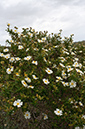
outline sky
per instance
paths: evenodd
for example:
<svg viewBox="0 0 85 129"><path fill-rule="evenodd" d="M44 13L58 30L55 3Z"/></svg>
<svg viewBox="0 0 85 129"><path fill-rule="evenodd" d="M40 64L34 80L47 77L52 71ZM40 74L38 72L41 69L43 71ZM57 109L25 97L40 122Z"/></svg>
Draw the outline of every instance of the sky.
<svg viewBox="0 0 85 129"><path fill-rule="evenodd" d="M28 28L32 27L36 31L48 31L48 34L55 33L59 33L59 30L62 29L62 35L61 33L62 38L67 37L68 37L72 34L74 34L73 39L73 41L80 41L85 40L85 0L0 0L0 45L6 45L6 40L10 38L7 32L6 33L7 24L10 23L10 26L13 30L15 25L16 26L17 26L20 33L22 29L23 28Z"/></svg>

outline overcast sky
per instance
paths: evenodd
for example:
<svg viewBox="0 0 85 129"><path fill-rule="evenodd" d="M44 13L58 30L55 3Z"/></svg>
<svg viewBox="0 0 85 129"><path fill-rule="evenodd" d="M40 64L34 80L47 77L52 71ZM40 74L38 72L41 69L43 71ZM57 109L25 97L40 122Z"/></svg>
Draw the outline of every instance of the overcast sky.
<svg viewBox="0 0 85 129"><path fill-rule="evenodd" d="M32 27L36 31L42 31L47 30L49 34L53 32L54 33L58 33L61 28L62 30L62 37L67 36L65 37L69 37L72 34L74 34L74 36L73 40L76 41L80 41L85 40L85 0L0 0L0 43L1 45L5 45L6 44L5 42L9 37L7 32L5 31L7 27L7 23L10 23L11 25L12 30L14 26L18 26L20 32L23 27L26 28Z"/></svg>

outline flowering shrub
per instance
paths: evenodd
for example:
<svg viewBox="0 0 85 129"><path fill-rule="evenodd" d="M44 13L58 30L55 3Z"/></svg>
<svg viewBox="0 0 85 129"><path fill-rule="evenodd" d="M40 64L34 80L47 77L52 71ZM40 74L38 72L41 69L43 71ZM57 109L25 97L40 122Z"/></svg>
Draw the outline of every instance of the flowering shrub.
<svg viewBox="0 0 85 129"><path fill-rule="evenodd" d="M56 129L59 128L61 129L72 128L79 126L83 126L85 121L85 108L85 104L84 106L85 101L84 74L85 73L84 69L83 60L81 63L78 57L77 53L73 45L73 42L72 35L68 38L66 37L62 40L61 33L61 29L58 34L54 34L48 35L48 31L40 32L36 32L34 29L30 28L22 28L22 32L20 33L18 32L18 28L14 26L15 30L10 29L10 24L8 24L7 31L11 37L11 41L7 40L6 42L10 44L11 46L10 47L6 47L1 51L0 56L0 72L1 78L0 76L1 84L0 88L1 92L1 101L6 103L4 105L2 102L2 108L9 114L14 114L19 108L22 109L23 115L25 119L34 120L33 122L40 122L44 120L48 123L49 127L46 127L47 129L52 128ZM33 111L31 107L38 109ZM42 117L37 117L40 115Z"/></svg>

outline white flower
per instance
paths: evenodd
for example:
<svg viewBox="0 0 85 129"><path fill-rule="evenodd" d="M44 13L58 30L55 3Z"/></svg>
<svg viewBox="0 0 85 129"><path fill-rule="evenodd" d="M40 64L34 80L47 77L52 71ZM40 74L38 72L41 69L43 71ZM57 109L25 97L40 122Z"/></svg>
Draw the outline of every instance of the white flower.
<svg viewBox="0 0 85 129"><path fill-rule="evenodd" d="M57 80L55 81L57 82L61 80L64 80L60 77L56 76Z"/></svg>
<svg viewBox="0 0 85 129"><path fill-rule="evenodd" d="M19 107L21 107L23 105L23 101L22 103L20 99L16 99L18 100L14 101L13 105Z"/></svg>
<svg viewBox="0 0 85 129"><path fill-rule="evenodd" d="M33 34L29 32L28 33L30 36L31 38L33 35Z"/></svg>
<svg viewBox="0 0 85 129"><path fill-rule="evenodd" d="M81 63L78 64L79 66L80 69L82 66L82 64Z"/></svg>
<svg viewBox="0 0 85 129"><path fill-rule="evenodd" d="M65 79L67 79L66 75L61 76Z"/></svg>
<svg viewBox="0 0 85 129"><path fill-rule="evenodd" d="M23 80L21 82L26 88L28 86L26 82Z"/></svg>
<svg viewBox="0 0 85 129"><path fill-rule="evenodd" d="M58 57L62 60L60 61L63 62L65 61L65 58L63 57Z"/></svg>
<svg viewBox="0 0 85 129"><path fill-rule="evenodd" d="M57 115L60 115L61 117L62 113L62 110L57 109L53 112Z"/></svg>
<svg viewBox="0 0 85 129"><path fill-rule="evenodd" d="M2 51L4 52L8 52L10 50L7 48Z"/></svg>
<svg viewBox="0 0 85 129"><path fill-rule="evenodd" d="M16 61L18 61L22 59L18 57L15 57Z"/></svg>
<svg viewBox="0 0 85 129"><path fill-rule="evenodd" d="M77 69L76 70L77 72L81 74L84 74L81 70Z"/></svg>
<svg viewBox="0 0 85 129"><path fill-rule="evenodd" d="M20 76L19 73L16 73L16 76Z"/></svg>
<svg viewBox="0 0 85 129"><path fill-rule="evenodd" d="M69 72L68 77L71 75Z"/></svg>
<svg viewBox="0 0 85 129"><path fill-rule="evenodd" d="M24 116L26 120L27 119L30 119L31 116L29 111L26 111Z"/></svg>
<svg viewBox="0 0 85 129"><path fill-rule="evenodd" d="M38 79L35 75L31 75L33 76L33 79Z"/></svg>
<svg viewBox="0 0 85 129"><path fill-rule="evenodd" d="M79 105L82 106L84 105L79 101Z"/></svg>
<svg viewBox="0 0 85 129"><path fill-rule="evenodd" d="M31 32L35 32L36 33L34 29L31 29Z"/></svg>
<svg viewBox="0 0 85 129"><path fill-rule="evenodd" d="M27 61L31 59L31 56L26 56L28 57L24 57L24 60L28 60Z"/></svg>
<svg viewBox="0 0 85 129"><path fill-rule="evenodd" d="M62 72L62 76L65 76L66 74L64 70Z"/></svg>
<svg viewBox="0 0 85 129"><path fill-rule="evenodd" d="M44 56L43 58L46 63L47 61L45 57Z"/></svg>
<svg viewBox="0 0 85 129"><path fill-rule="evenodd" d="M38 62L36 61L32 61L32 64L38 65Z"/></svg>
<svg viewBox="0 0 85 129"><path fill-rule="evenodd" d="M45 70L48 74L52 74L54 72L48 68Z"/></svg>
<svg viewBox="0 0 85 129"><path fill-rule="evenodd" d="M70 101L70 103L73 103L73 101Z"/></svg>
<svg viewBox="0 0 85 129"><path fill-rule="evenodd" d="M27 78L24 79L29 83L31 82L31 80L28 76Z"/></svg>
<svg viewBox="0 0 85 129"><path fill-rule="evenodd" d="M6 72L9 74L11 74L11 69L9 68L7 68Z"/></svg>
<svg viewBox="0 0 85 129"><path fill-rule="evenodd" d="M46 39L46 37L42 38L43 41L47 40Z"/></svg>
<svg viewBox="0 0 85 129"><path fill-rule="evenodd" d="M73 58L77 61L80 59L77 58Z"/></svg>
<svg viewBox="0 0 85 129"><path fill-rule="evenodd" d="M8 59L10 58L10 54L8 54L4 55L5 58Z"/></svg>
<svg viewBox="0 0 85 129"><path fill-rule="evenodd" d="M64 52L68 55L70 54L68 52Z"/></svg>
<svg viewBox="0 0 85 129"><path fill-rule="evenodd" d="M71 52L71 55L75 55L75 53L73 52Z"/></svg>
<svg viewBox="0 0 85 129"><path fill-rule="evenodd" d="M34 86L30 85L26 87L28 88L32 88L33 90Z"/></svg>
<svg viewBox="0 0 85 129"><path fill-rule="evenodd" d="M67 86L69 86L69 83L67 82L64 84Z"/></svg>
<svg viewBox="0 0 85 129"><path fill-rule="evenodd" d="M81 53L82 53L82 51L78 51Z"/></svg>
<svg viewBox="0 0 85 129"><path fill-rule="evenodd" d="M49 83L48 79L43 79L43 81L45 84L49 84L50 82Z"/></svg>
<svg viewBox="0 0 85 129"><path fill-rule="evenodd" d="M48 117L45 113L44 118L44 120L48 119Z"/></svg>
<svg viewBox="0 0 85 129"><path fill-rule="evenodd" d="M64 85L62 86L66 86L66 83L63 81L60 82Z"/></svg>
<svg viewBox="0 0 85 129"><path fill-rule="evenodd" d="M26 50L26 53L29 49L28 47Z"/></svg>
<svg viewBox="0 0 85 129"><path fill-rule="evenodd" d="M65 60L66 59L61 59L61 62L64 62Z"/></svg>
<svg viewBox="0 0 85 129"><path fill-rule="evenodd" d="M44 41L43 40L38 39L39 44L40 43Z"/></svg>
<svg viewBox="0 0 85 129"><path fill-rule="evenodd" d="M44 114L44 119L43 117L44 120L48 119L48 118L47 114L42 113L43 116Z"/></svg>
<svg viewBox="0 0 85 129"><path fill-rule="evenodd" d="M0 53L0 57L4 57L5 55L2 53Z"/></svg>
<svg viewBox="0 0 85 129"><path fill-rule="evenodd" d="M70 67L67 69L67 72L72 71L74 69Z"/></svg>
<svg viewBox="0 0 85 129"><path fill-rule="evenodd" d="M19 44L18 49L23 49L23 47L24 46L20 45Z"/></svg>
<svg viewBox="0 0 85 129"><path fill-rule="evenodd" d="M9 60L10 62L14 62L15 60L14 56L13 58L12 56Z"/></svg>
<svg viewBox="0 0 85 129"><path fill-rule="evenodd" d="M59 63L61 67L66 67L61 63Z"/></svg>
<svg viewBox="0 0 85 129"><path fill-rule="evenodd" d="M76 87L76 81L75 83L72 79L70 83L70 88Z"/></svg>
<svg viewBox="0 0 85 129"><path fill-rule="evenodd" d="M79 65L78 62L74 62L73 66L76 67L80 66Z"/></svg>

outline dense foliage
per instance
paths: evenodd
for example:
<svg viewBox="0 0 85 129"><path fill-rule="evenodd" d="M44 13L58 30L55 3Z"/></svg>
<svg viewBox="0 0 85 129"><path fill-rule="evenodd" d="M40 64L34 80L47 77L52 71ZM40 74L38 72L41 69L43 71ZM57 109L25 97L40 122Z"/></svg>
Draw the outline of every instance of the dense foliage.
<svg viewBox="0 0 85 129"><path fill-rule="evenodd" d="M35 129L39 128L54 129L69 129L77 127L82 127L85 123L85 95L84 72L85 74L84 67L85 69L84 63L84 48L81 44L81 47L74 47L73 42L72 35L68 38L67 36L62 40L61 33L61 29L58 34L50 34L46 31L42 32L37 32L31 28L23 28L21 33L18 32L18 28L15 26L13 31L10 27L10 24L8 24L7 31L11 37L11 41L7 40L6 42L12 46L8 47L6 46L1 50L0 55L0 89L1 93L0 94L1 98L0 103L0 109L6 112L10 115L14 115L20 110L23 114L24 118L29 125L29 128L33 128L32 126L34 123ZM83 58L79 58L82 56Z"/></svg>

